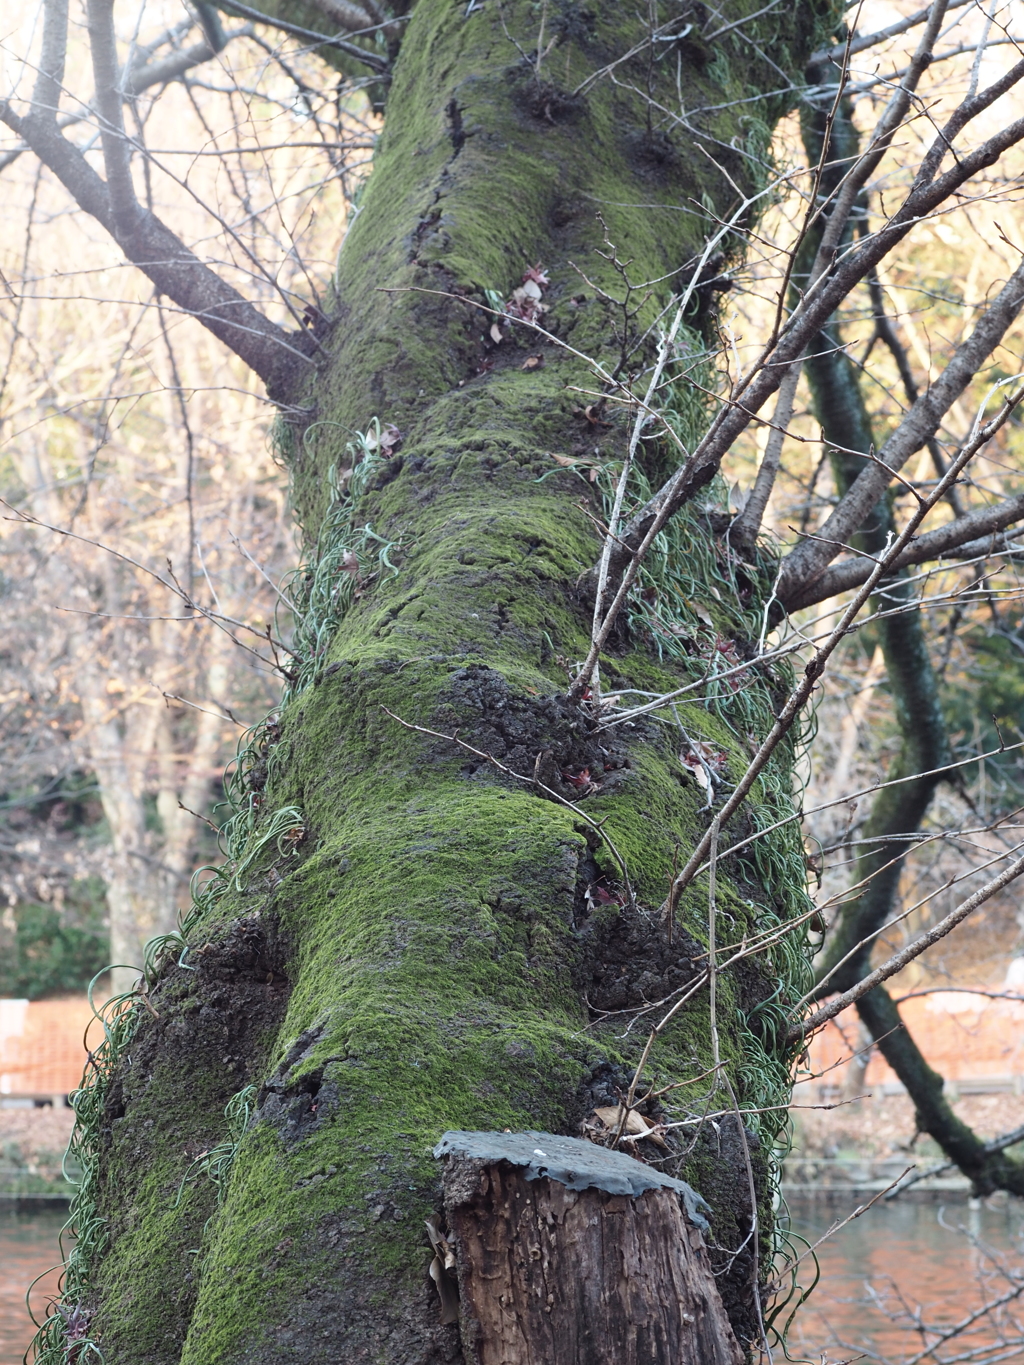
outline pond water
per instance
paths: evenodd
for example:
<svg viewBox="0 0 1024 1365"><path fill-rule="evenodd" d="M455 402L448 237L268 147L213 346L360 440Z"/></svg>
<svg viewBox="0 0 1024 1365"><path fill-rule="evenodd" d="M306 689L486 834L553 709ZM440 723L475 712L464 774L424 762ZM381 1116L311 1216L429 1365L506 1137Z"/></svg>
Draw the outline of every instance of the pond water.
<svg viewBox="0 0 1024 1365"><path fill-rule="evenodd" d="M937 1339L922 1335L920 1324L941 1327L955 1323L995 1297L1012 1293L1013 1284L1004 1271L1024 1268L1024 1202L1009 1201L997 1206L898 1202L874 1207L817 1250L823 1278L789 1330L788 1340L791 1357L839 1363L854 1356L905 1365ZM34 1330L26 1314L24 1298L28 1284L58 1260L57 1238L66 1213L49 1211L21 1214L0 1211L0 1365L20 1365ZM1024 1361L1024 1294L1019 1305L1012 1300L993 1323L990 1315L980 1318L967 1337L956 1337L926 1362L969 1358L984 1365L998 1361ZM812 1242L855 1207L789 1199L793 1230ZM41 1319L48 1297L56 1290L57 1272L52 1272L36 1285L31 1301ZM802 1279L807 1284L813 1273L808 1259Z"/></svg>
<svg viewBox="0 0 1024 1365"><path fill-rule="evenodd" d="M31 1292L33 1309L40 1322L45 1315L47 1301L57 1289L58 1272L51 1269L59 1259L58 1236L67 1215L66 1209L21 1213L0 1209L0 1365L20 1365L35 1330L26 1310L25 1297L28 1287L37 1276L44 1275Z"/></svg>
<svg viewBox="0 0 1024 1365"><path fill-rule="evenodd" d="M921 1358L931 1365L944 1361L1024 1361L1024 1203L1018 1200L946 1203L879 1202L817 1249L822 1279L796 1317L787 1339L792 1357L837 1362L856 1357L902 1365ZM813 1242L857 1206L789 1199L793 1230ZM1001 1309L981 1313L968 1328L943 1343L938 1336L1000 1298L1008 1300ZM809 1259L801 1269L805 1284L814 1276Z"/></svg>

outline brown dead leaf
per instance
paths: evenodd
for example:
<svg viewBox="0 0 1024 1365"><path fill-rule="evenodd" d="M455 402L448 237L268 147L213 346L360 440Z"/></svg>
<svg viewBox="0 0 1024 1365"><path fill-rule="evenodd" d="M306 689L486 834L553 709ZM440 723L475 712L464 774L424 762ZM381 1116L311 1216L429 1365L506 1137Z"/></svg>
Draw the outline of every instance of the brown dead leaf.
<svg viewBox="0 0 1024 1365"><path fill-rule="evenodd" d="M386 458L390 457L401 443L403 439L402 433L394 423L385 423L379 428L379 433L372 428L365 434L365 443L368 450L377 451Z"/></svg>
<svg viewBox="0 0 1024 1365"><path fill-rule="evenodd" d="M710 628L714 629L714 621L710 614L704 606L691 600L687 599L686 604L694 613L702 623Z"/></svg>
<svg viewBox="0 0 1024 1365"><path fill-rule="evenodd" d="M693 778L702 789L709 802L713 795L713 790L711 781L705 768L698 762L691 762L684 760L685 771Z"/></svg>
<svg viewBox="0 0 1024 1365"><path fill-rule="evenodd" d="M435 1285L440 1300L442 1324L450 1324L459 1321L458 1290L456 1275L456 1261L454 1248L448 1239L451 1234L441 1233L432 1220L426 1220L427 1234L435 1254L430 1264L428 1272Z"/></svg>
<svg viewBox="0 0 1024 1365"><path fill-rule="evenodd" d="M626 1114L623 1136L634 1139L648 1139L663 1149L668 1150L667 1143L655 1127L650 1126L644 1118L633 1109ZM591 1118L597 1118L604 1128L613 1133L618 1131L623 1119L623 1105L598 1107L592 1111Z"/></svg>
<svg viewBox="0 0 1024 1365"><path fill-rule="evenodd" d="M690 741L681 751L679 757L681 762L689 768L710 768L714 773L718 774L722 771L727 760L727 754L710 741Z"/></svg>
<svg viewBox="0 0 1024 1365"><path fill-rule="evenodd" d="M496 345L501 343L503 339L503 335L498 321L491 324L489 331L491 339Z"/></svg>

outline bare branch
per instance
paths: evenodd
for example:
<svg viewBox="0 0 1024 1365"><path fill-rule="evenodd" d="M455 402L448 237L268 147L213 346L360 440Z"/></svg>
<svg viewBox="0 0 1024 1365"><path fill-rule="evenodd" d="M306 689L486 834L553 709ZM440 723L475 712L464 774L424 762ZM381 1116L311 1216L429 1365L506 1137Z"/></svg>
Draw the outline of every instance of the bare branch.
<svg viewBox="0 0 1024 1365"><path fill-rule="evenodd" d="M894 358L909 404L916 402L919 396L919 390L913 375L907 353L887 313L881 281L877 274L869 277L868 286L874 312L875 336L883 342ZM926 444L938 477L942 477L947 466L936 438L932 435ZM965 509L956 487L950 489L947 500L956 517L964 515Z"/></svg>
<svg viewBox="0 0 1024 1365"><path fill-rule="evenodd" d="M801 371L801 361L791 365L779 389L772 421L772 426L753 488L745 506L730 528L729 540L742 549L754 547L779 468L783 444L792 414Z"/></svg>
<svg viewBox="0 0 1024 1365"><path fill-rule="evenodd" d="M1024 873L1024 855L1009 865L1002 873L988 882L930 930L895 954L850 989L836 997L790 1029L787 1040L792 1043L800 1041L886 980L900 971L929 947L936 943L990 898Z"/></svg>
<svg viewBox="0 0 1024 1365"><path fill-rule="evenodd" d="M149 60L163 44L180 36L179 30L166 33L156 42L136 50L133 58L121 72L118 85L124 100L136 97L154 85L165 84L181 79L188 71L212 59L229 43L241 37L255 37L255 27L248 23L223 35L224 42L215 49L206 38L188 47L155 60ZM88 119L93 110L88 106L58 117L57 126L62 130ZM12 164L30 148L27 144L0 153L0 173ZM41 97L34 95L31 112L34 116L45 112ZM40 81L46 66L45 48L46 41L44 34L44 54L40 64ZM179 29L187 32L193 21L189 21ZM56 95L52 107L56 109Z"/></svg>
<svg viewBox="0 0 1024 1365"><path fill-rule="evenodd" d="M361 62L384 79L389 79L389 64L384 58L345 40L315 32L290 23L282 19L271 16L235 0L231 0L231 10L250 20L276 28L292 36L298 37L316 44L332 47Z"/></svg>
<svg viewBox="0 0 1024 1365"><path fill-rule="evenodd" d="M1005 402L1000 412L963 447L944 478L940 480L928 498L922 500L906 527L878 561L850 604L845 608L836 627L806 665L803 677L792 690L769 733L763 741L720 813L721 824L725 824L745 798L755 781L809 699L832 654L849 631L856 617L876 586L911 541L919 525L974 456L1008 418L1024 399L1024 389ZM673 881L662 911L669 917L673 916L680 894L698 873L710 847L711 835L708 830L698 842L686 864Z"/></svg>
<svg viewBox="0 0 1024 1365"><path fill-rule="evenodd" d="M376 19L366 10L348 0L312 0L314 7L327 18L350 32L358 32L372 27Z"/></svg>
<svg viewBox="0 0 1024 1365"><path fill-rule="evenodd" d="M843 239L851 213L862 189L885 155L909 108L912 95L931 61L933 48L947 7L947 0L934 0L926 27L910 65L873 132L868 146L845 177L838 192L838 198L828 217L809 277L811 286L827 268Z"/></svg>
<svg viewBox="0 0 1024 1365"><path fill-rule="evenodd" d="M1006 550L1005 539L998 534L1024 517L1024 493L990 507L977 509L917 538L891 565L894 570L934 560L959 550L958 558L975 558L983 554L996 555ZM809 586L796 583L791 596L779 595L787 610L793 611L821 602L858 586L866 580L874 561L866 556L843 561L830 567Z"/></svg>
<svg viewBox="0 0 1024 1365"><path fill-rule="evenodd" d="M131 145L126 136L123 122L119 67L113 21L113 0L88 0L88 26L95 86L95 103L99 115L101 140L108 192L115 223L115 236L119 238L132 233L142 212L136 196L131 173Z"/></svg>
<svg viewBox="0 0 1024 1365"><path fill-rule="evenodd" d="M885 28L863 36L853 38L849 50L851 55L855 55L910 30L925 21L932 11L932 7L928 6ZM811 56L810 65L820 65L829 60L830 54L828 50L822 49ZM972 3L976 0L951 0L946 7L946 13Z"/></svg>
<svg viewBox="0 0 1024 1365"><path fill-rule="evenodd" d="M133 62L121 76L121 85L125 98L137 96L154 85L169 83L179 79L190 70L213 59L219 53L204 39L178 51L141 65ZM252 24L246 24L225 34L225 45L240 37L252 37L255 31Z"/></svg>
<svg viewBox="0 0 1024 1365"><path fill-rule="evenodd" d="M887 1202L897 1197L912 1186L923 1180L943 1173L955 1167L957 1163L951 1159L915 1173L908 1178L902 1180L884 1196ZM996 1154L1024 1140L1024 1126L1021 1126L984 1143L983 1148L985 1154Z"/></svg>
<svg viewBox="0 0 1024 1365"><path fill-rule="evenodd" d="M761 359L722 408L694 452L638 512L621 538L634 554L655 522L662 524L713 478L724 456L778 386L788 369L852 290L919 223L977 173L995 163L1006 150L1024 139L1024 118L1018 119L971 151L960 156L947 172L935 179L936 167L949 146L949 128L960 127L1024 77L1024 60L986 91L964 104L937 139L940 154L928 174L921 173L902 204L888 222L824 273L787 324L777 345ZM622 574L631 556L621 548L612 555L611 573Z"/></svg>
<svg viewBox="0 0 1024 1365"><path fill-rule="evenodd" d="M815 536L801 544L784 559L778 590L779 599L784 601L797 591L797 585L806 590L824 571L839 550L870 515L896 472L933 436L949 408L960 397L1024 306L1024 266L1022 262L968 337L955 352L938 380L917 400L879 452L878 457L866 465Z"/></svg>
<svg viewBox="0 0 1024 1365"><path fill-rule="evenodd" d="M68 0L46 0L43 39L37 77L33 91L31 105L32 115L41 119L56 118L63 84L67 42L68 12Z"/></svg>
<svg viewBox="0 0 1024 1365"><path fill-rule="evenodd" d="M969 122L976 118L1017 84L1024 73L1024 59L1006 71L1003 76L983 91L964 100L940 131L923 160L913 183L912 192L931 184L945 157L952 149L953 140Z"/></svg>
<svg viewBox="0 0 1024 1365"><path fill-rule="evenodd" d="M261 376L272 398L286 399L294 387L294 374L311 363L312 338L302 333L290 333L268 319L236 290L202 262L153 213L139 209L131 228L124 230L115 213L108 185L93 169L80 151L62 135L54 121L18 116L7 101L0 102L0 120L20 136L69 191L75 201L110 233L129 259L145 273L161 293L172 299L182 310L196 318Z"/></svg>

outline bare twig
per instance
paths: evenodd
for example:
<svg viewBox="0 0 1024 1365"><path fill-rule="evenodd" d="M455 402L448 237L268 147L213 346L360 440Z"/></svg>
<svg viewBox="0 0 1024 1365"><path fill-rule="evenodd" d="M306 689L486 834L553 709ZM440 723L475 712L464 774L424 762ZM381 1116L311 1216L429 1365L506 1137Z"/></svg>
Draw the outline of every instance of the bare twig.
<svg viewBox="0 0 1024 1365"><path fill-rule="evenodd" d="M850 44L850 55L855 55L912 29L925 21L932 12L932 6L927 6L885 28L866 35L853 38ZM810 60L811 65L822 65L830 59L830 52L824 49L814 53ZM946 13L969 4L974 4L976 0L951 0L946 7Z"/></svg>
<svg viewBox="0 0 1024 1365"><path fill-rule="evenodd" d="M1024 494L1019 494L1000 503L971 511L939 528L916 537L891 566L891 571L936 560L955 551L970 559L980 554L995 556L1011 548L1001 533L1024 517ZM810 585L792 584L788 595L780 598L787 610L794 611L826 600L863 583L870 572L872 558L859 557L831 565Z"/></svg>
<svg viewBox="0 0 1024 1365"><path fill-rule="evenodd" d="M196 318L250 366L264 381L273 395L289 387L290 365L309 365L310 337L288 332L264 316L253 304L196 257L152 212L131 209L134 194L120 136L108 128L106 135L115 167L120 166L119 201L77 147L64 138L54 121L19 116L7 101L0 101L0 120L19 135L66 188L78 204L107 230L132 262L184 311Z"/></svg>
<svg viewBox="0 0 1024 1365"><path fill-rule="evenodd" d="M792 1026L787 1037L789 1041L795 1043L808 1035L889 978L900 971L929 947L941 939L985 902L1024 873L1024 855L1009 865L1002 873L988 882L930 930L902 949L848 990L837 996L799 1023Z"/></svg>
<svg viewBox="0 0 1024 1365"><path fill-rule="evenodd" d="M309 30L284 19L268 15L237 0L231 0L232 10L253 21L264 24L318 45L332 47L361 62L384 79L388 79L390 70L387 60L372 52L337 36L331 36Z"/></svg>
<svg viewBox="0 0 1024 1365"><path fill-rule="evenodd" d="M786 601L797 582L808 588L836 555L836 547L846 543L871 512L891 480L911 456L934 434L947 410L958 399L1024 306L1024 261L955 352L938 380L918 399L883 446L876 459L863 469L821 528L815 541L808 539L785 557L779 591L780 600Z"/></svg>
<svg viewBox="0 0 1024 1365"><path fill-rule="evenodd" d="M838 624L805 667L804 676L791 692L778 717L721 812L723 825L738 808L756 779L808 700L830 657L849 630L855 618L877 584L891 568L892 561L907 547L928 511L940 500L961 471L1007 419L1024 398L1024 389L1005 401L1001 411L965 445L945 476L915 511L905 528L876 563L870 574L842 614ZM693 853L675 881L663 909L667 915L673 915L681 892L696 874L707 854L711 838L709 830L702 837Z"/></svg>
<svg viewBox="0 0 1024 1365"><path fill-rule="evenodd" d="M771 428L753 488L745 506L730 527L729 539L741 549L751 549L756 541L778 471L785 437L792 415L802 363L798 360L791 365L778 391Z"/></svg>
<svg viewBox="0 0 1024 1365"><path fill-rule="evenodd" d="M664 523L713 477L724 455L779 385L786 372L849 293L922 220L978 172L993 164L1007 149L1024 139L1024 118L1018 119L971 151L958 155L951 169L938 176L938 167L957 133L1024 77L1024 60L973 99L962 104L940 132L925 157L911 190L885 224L858 246L849 250L821 275L784 328L776 346L762 356L724 404L692 455L662 486L634 518L624 536L635 556L646 542L651 525ZM611 573L626 571L627 559L623 552L612 556Z"/></svg>

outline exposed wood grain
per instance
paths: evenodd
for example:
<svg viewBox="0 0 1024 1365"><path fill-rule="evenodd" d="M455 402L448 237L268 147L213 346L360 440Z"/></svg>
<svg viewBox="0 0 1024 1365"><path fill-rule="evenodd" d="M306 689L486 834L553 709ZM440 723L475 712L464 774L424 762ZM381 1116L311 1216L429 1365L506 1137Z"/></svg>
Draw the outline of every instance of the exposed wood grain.
<svg viewBox="0 0 1024 1365"><path fill-rule="evenodd" d="M464 1351L470 1365L742 1365L743 1356L722 1306L699 1230L687 1222L676 1191L653 1189L633 1198L592 1188L576 1192L548 1176L529 1181L522 1167L452 1156L445 1171L446 1210L457 1253Z"/></svg>

